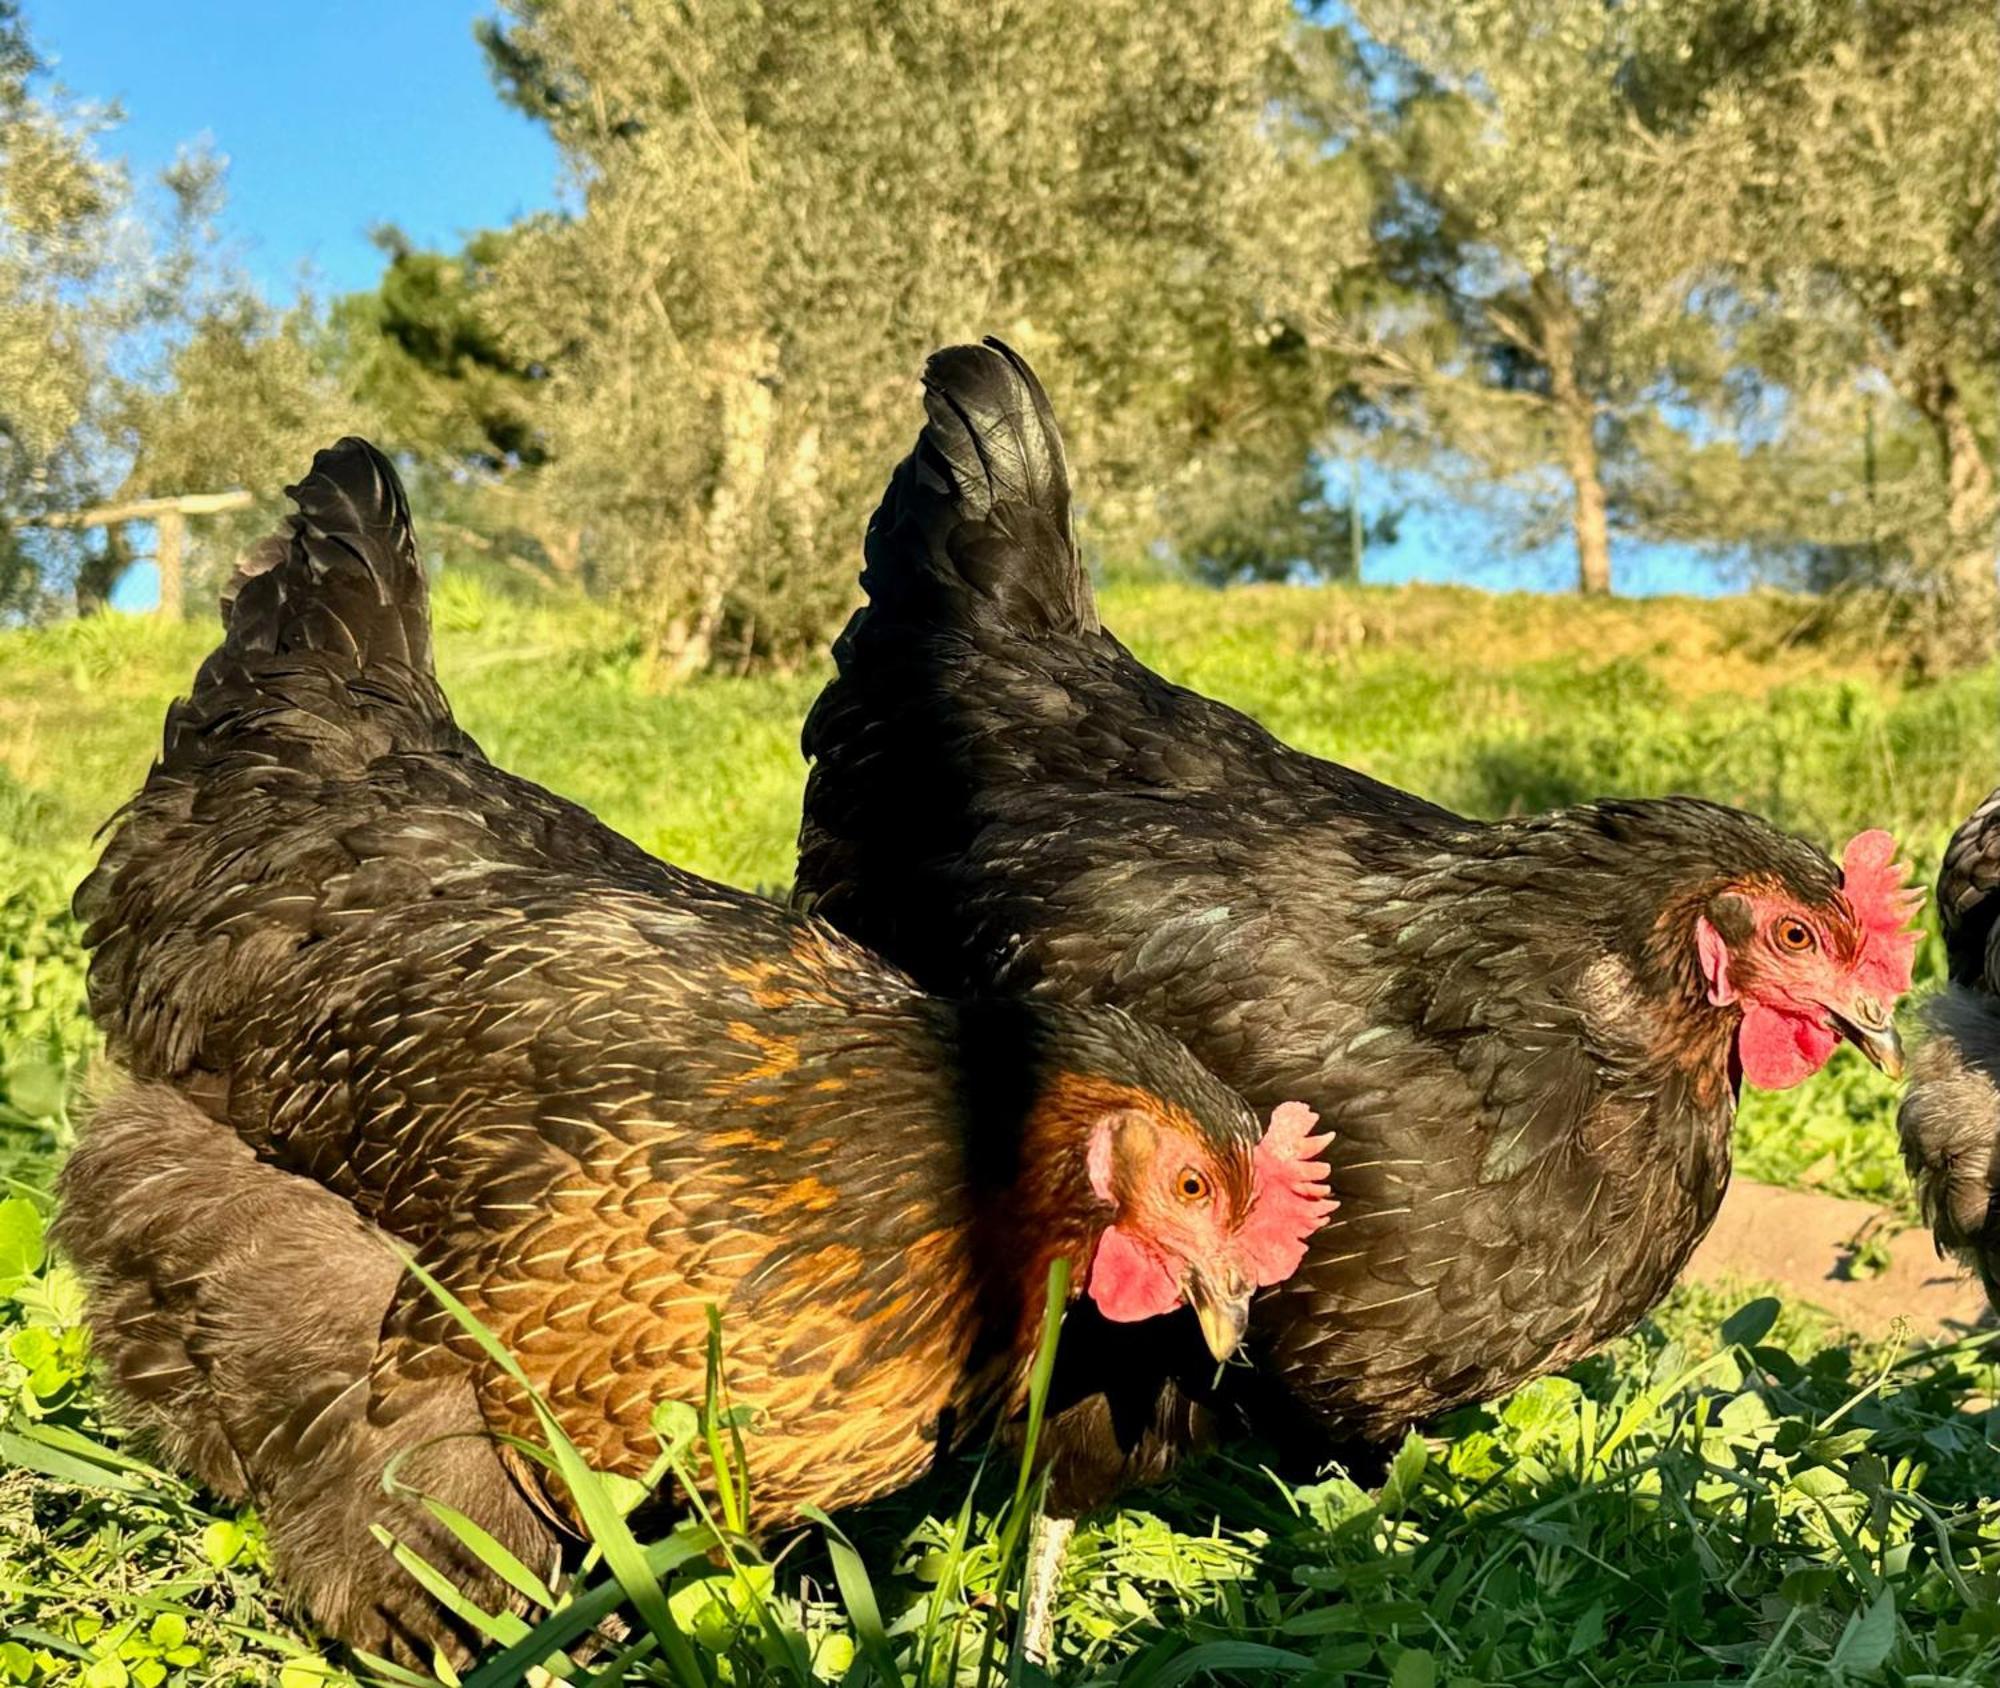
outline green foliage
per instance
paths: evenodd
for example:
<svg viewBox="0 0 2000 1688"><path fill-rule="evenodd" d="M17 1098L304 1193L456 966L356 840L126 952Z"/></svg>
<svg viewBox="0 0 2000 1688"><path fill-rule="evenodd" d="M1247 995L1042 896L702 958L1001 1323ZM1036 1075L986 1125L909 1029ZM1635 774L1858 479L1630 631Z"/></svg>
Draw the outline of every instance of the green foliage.
<svg viewBox="0 0 2000 1688"><path fill-rule="evenodd" d="M1801 0L1641 0L1610 7L1574 0L1524 7L1501 0L1362 0L1323 12L1298 110L1333 142L1333 171L1364 165L1376 181L1373 245L1298 317L1357 399L1348 416L1370 448L1500 515L1529 544L1572 528L1586 590L1608 578L1607 538L1620 533L1705 545L1791 580L1889 582L1955 597L1984 637L1990 632L1996 441L1992 372L2000 347L2000 274L1992 260L2000 37L1982 0L1886 6Z"/></svg>
<svg viewBox="0 0 2000 1688"><path fill-rule="evenodd" d="M508 230L479 232L455 255L417 250L393 227L376 235L388 261L377 288L337 300L328 319L333 363L358 405L372 417L379 444L401 455L425 542L456 566L469 561L512 565L527 580L603 587L610 583L585 574L584 531L573 516L551 506L544 482L548 451L540 413L549 370L516 355L503 334L494 305L495 276L518 238Z"/></svg>
<svg viewBox="0 0 2000 1688"><path fill-rule="evenodd" d="M1991 258L2000 41L1983 0L1841 1L1356 0L1346 5L1019 1L1001 13L960 0L775 7L758 0L512 0L478 27L502 95L551 131L576 191L570 203L439 254L384 230L381 283L332 306L264 301L215 242L220 165L194 151L145 190L115 156L116 114L57 91L10 2L0 34L0 617L97 608L144 538L20 526L112 497L247 488L268 505L324 438L355 425L380 433L410 466L433 546L622 597L667 676L797 662L837 623L847 604L853 536L912 430L912 375L938 343L999 331L1035 358L1059 401L1095 526L1120 555L1163 552L1205 580L1344 573L1352 536L1313 475L1327 457L1372 453L1440 499L1485 506L1489 531L1532 548L1570 532L1586 589L1607 589L1617 539L1670 540L1800 585L1892 585L1927 654L1959 657L1990 633L2000 452L2000 281ZM211 576L253 525L249 518L196 529Z"/></svg>
<svg viewBox="0 0 2000 1688"><path fill-rule="evenodd" d="M111 345L133 323L132 268L115 237L131 198L128 180L99 150L104 117L55 93L15 3L0 5L0 396L0 512L14 518L58 509L92 482L89 425L109 383ZM0 615L33 613L46 609L53 576L75 560L63 547L39 539L31 543L10 534L0 545Z"/></svg>
<svg viewBox="0 0 2000 1688"><path fill-rule="evenodd" d="M247 489L258 499L252 509L192 523L184 568L189 602L211 605L244 546L271 530L285 508L282 487L303 477L317 449L345 432L374 432L377 419L347 394L312 301L301 300L287 310L274 309L240 279L225 275L186 300L164 368L151 379L124 384L117 425L136 446L118 496L139 498Z"/></svg>
<svg viewBox="0 0 2000 1688"><path fill-rule="evenodd" d="M114 502L244 488L272 501L333 432L366 419L328 371L320 313L309 299L274 308L248 283L219 243L214 222L223 200L223 163L198 147L184 149L153 183L140 183L112 153L120 118L116 105L83 103L52 82L11 3L0 14L0 556L0 625L52 616L64 605L93 612L134 557L134 541L122 525L89 533L43 522ZM260 518L198 528L212 575Z"/></svg>
<svg viewBox="0 0 2000 1688"><path fill-rule="evenodd" d="M98 1038L84 1015L81 936L67 912L66 875L53 861L16 857L7 850L0 827L0 1192L14 1185L36 1191L46 1186L57 1154L69 1144L68 1096ZM9 1274L8 1212L21 1224L19 1210L0 1205L0 1286Z"/></svg>
<svg viewBox="0 0 2000 1688"><path fill-rule="evenodd" d="M1658 234L1683 186L1661 179L1634 124L1627 79L1645 68L1649 19L1671 6L1567 0L1526 9L1497 0L1358 0L1328 25L1337 73L1314 92L1323 122L1382 177L1372 252L1317 314L1317 332L1370 403L1358 420L1376 448L1515 519L1521 541L1543 543L1566 524L1574 536L1584 591L1610 590L1609 527L1629 525L1629 507L1651 481L1650 451L1667 415L1686 416L1718 401L1728 364L1715 323L1687 307Z"/></svg>
<svg viewBox="0 0 2000 1688"><path fill-rule="evenodd" d="M1395 544L1400 514L1393 511L1364 522L1358 507L1358 487L1350 494L1351 502L1336 502L1328 493L1329 465L1316 458L1307 462L1289 482L1281 481L1264 496L1232 483L1213 510L1186 530L1188 537L1170 548L1183 571L1213 588L1255 582L1323 583L1359 580L1366 546Z"/></svg>
<svg viewBox="0 0 2000 1688"><path fill-rule="evenodd" d="M1992 1373L1978 1345L1914 1360L1863 1360L1843 1348L1792 1349L1767 1336L1773 1304L1714 1328L1672 1316L1569 1376L1544 1379L1491 1408L1461 1415L1424 1458L1402 1457L1376 1497L1339 1477L1293 1495L1304 1516L1277 1544L1294 1591L1262 1607L1262 1629L1279 1637L1313 1637L1320 1669L1459 1682L1500 1682L1569 1669L1598 1684L1700 1680L1865 1680L1886 1665L1971 1682L2000 1655L1990 1617L1994 1598L1982 1486L1992 1481L1984 1411L1960 1405Z"/></svg>
<svg viewBox="0 0 2000 1688"><path fill-rule="evenodd" d="M1717 509L1747 524L1789 519L1863 568L1929 579L1990 620L1996 487L1995 359L2000 357L2000 271L1992 261L1997 182L1986 150L2000 118L2000 33L1979 0L1888 7L1779 0L1758 8L1754 26L1731 5L1671 8L1658 20L1648 67L1633 89L1654 139L1658 181L1702 180L1675 233L1678 259L1710 289L1711 305L1737 324L1736 381L1777 387L1794 472L1771 474L1764 496ZM1840 494L1862 481L1865 500Z"/></svg>
<svg viewBox="0 0 2000 1688"><path fill-rule="evenodd" d="M1371 453L1441 500L1484 506L1488 531L1531 548L1571 533L1586 589L1607 589L1616 540L1669 540L1801 585L1889 584L1928 655L1959 658L1991 630L2000 327L1990 152L2000 54L1984 1L1734 0L1362 0L1340 7L1130 1L831 5L513 0L479 27L501 94L551 131L576 191L571 202L445 253L416 251L388 228L380 285L332 306L262 300L214 240L220 167L192 152L142 192L114 156L115 113L58 94L10 3L0 32L0 617L96 608L144 538L16 525L122 495L249 488L268 506L326 436L361 425L404 456L433 544L552 583L618 594L667 677L801 661L846 610L853 538L913 427L912 375L937 344L999 331L1035 359L1059 401L1095 527L1118 555L1166 554L1204 580L1343 574L1352 537L1313 473L1326 458ZM211 576L260 517L196 529Z"/></svg>
<svg viewBox="0 0 2000 1688"><path fill-rule="evenodd" d="M1554 1677L1618 1688L1700 1681L1983 1681L2000 1660L2000 1518L1990 1497L1999 1469L1989 1397L2000 1376L1980 1340L1909 1357L1831 1344L1766 1298L1732 1310L1682 1296L1644 1329L1592 1361L1406 1441L1382 1473L1361 1484L1339 1470L1312 1484L1286 1485L1241 1457L1198 1464L1170 1491L1080 1530L1065 1571L1058 1664L1064 1680L1107 1684L1255 1683L1309 1671L1311 1680L1473 1686ZM1007 1543L1020 1499L989 1513L976 1472L962 1505L909 1527L882 1509L819 1525L832 1576L824 1582L810 1544L776 1567L704 1516L643 1547L625 1576L658 1581L666 1602L655 1630L592 1662L606 1680L805 1686L816 1681L980 1681L1011 1599ZM597 1574L593 1550L570 1591L530 1588L527 1617L486 1619L506 1645L466 1680L494 1685L577 1638L618 1605L622 1579ZM656 1478L694 1479L683 1454L699 1412L666 1413ZM649 1485L615 1487L582 1470L576 1480L600 1489L612 1538ZM932 1500L966 1481L961 1469L932 1484Z"/></svg>
<svg viewBox="0 0 2000 1688"><path fill-rule="evenodd" d="M378 411L389 439L435 466L470 464L489 471L542 462L545 454L533 417L537 371L510 358L486 301L494 270L509 248L510 236L493 230L474 236L457 256L417 250L396 230L387 228L376 237L388 261L376 290L340 299L330 314L348 376L362 400Z"/></svg>

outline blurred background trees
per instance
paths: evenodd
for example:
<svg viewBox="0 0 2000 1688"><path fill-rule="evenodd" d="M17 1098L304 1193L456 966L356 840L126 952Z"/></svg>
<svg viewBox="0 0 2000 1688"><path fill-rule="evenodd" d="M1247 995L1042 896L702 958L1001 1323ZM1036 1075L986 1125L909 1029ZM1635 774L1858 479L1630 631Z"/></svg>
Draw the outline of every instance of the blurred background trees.
<svg viewBox="0 0 2000 1688"><path fill-rule="evenodd" d="M2000 368L2000 21L1989 6L1964 0L1917 0L1829 7L1812 0L1771 0L1748 19L1733 8L1711 5L1672 44L1704 97L1643 89L1638 103L1660 137L1663 167L1698 188L1699 215L1687 219L1682 261L1716 293L1709 309L1731 327L1738 380L1783 402L1772 436L1805 473L1805 497L1787 496L1779 473L1760 502L1821 550L1848 554L1852 571L1932 589L1990 613L1994 589L1995 377Z"/></svg>
<svg viewBox="0 0 2000 1688"><path fill-rule="evenodd" d="M0 0L0 508L16 520L69 507L91 490L85 427L110 382L112 349L144 308L139 258L117 240L119 219L130 198L130 183L96 146L106 118L38 88L43 68L13 0ZM11 528L0 540L0 611L17 614L42 608L45 564L21 529Z"/></svg>
<svg viewBox="0 0 2000 1688"><path fill-rule="evenodd" d="M593 578L640 593L670 674L815 646L847 606L861 525L912 428L911 376L939 343L1003 332L1066 392L1108 531L1149 530L1186 477L1281 435L1294 461L1318 427L1324 403L1310 379L1288 380L1267 300L1287 272L1325 265L1297 196L1306 183L1267 121L1293 25L1283 0L1201 0L1165 10L1142 0L1097 3L841 0L785 12L748 0L691 8L584 0L516 0L486 38L507 95L549 125L578 181L578 214L528 223L496 270L492 305L519 355L550 373L540 417L550 455L541 491L580 531Z"/></svg>
<svg viewBox="0 0 2000 1688"><path fill-rule="evenodd" d="M0 616L95 607L147 537L129 525L83 536L39 521L108 501L245 487L260 507L201 527L194 568L213 576L321 441L363 426L401 454L436 542L551 588L622 596L663 679L797 658L819 646L851 604L861 525L914 427L913 376L931 347L991 331L1019 345L1058 391L1089 486L1091 542L1119 566L1174 569L1206 582L1341 579L1419 503L1475 507L1496 550L1567 543L1581 591L1615 590L1620 546L1648 540L1807 590L1876 584L1983 639L1993 620L2000 230L1994 190L2000 33L1986 0L1345 0L1102 4L732 0L511 0L480 29L499 94L549 128L570 179L563 207L431 252L385 228L378 287L334 300L262 298L210 232L224 171L192 154L160 183L134 182L118 162L117 116L53 87L14 0L0 7Z"/></svg>
<svg viewBox="0 0 2000 1688"><path fill-rule="evenodd" d="M221 161L187 150L155 183L135 183L114 155L119 113L52 87L15 0L0 0L0 614L15 617L99 608L133 556L126 526L42 526L50 518L183 493L248 487L269 507L329 433L368 419L328 360L322 319L309 298L281 306L267 303L236 270L212 233L225 182ZM259 520L252 516L205 535L218 556L227 556Z"/></svg>

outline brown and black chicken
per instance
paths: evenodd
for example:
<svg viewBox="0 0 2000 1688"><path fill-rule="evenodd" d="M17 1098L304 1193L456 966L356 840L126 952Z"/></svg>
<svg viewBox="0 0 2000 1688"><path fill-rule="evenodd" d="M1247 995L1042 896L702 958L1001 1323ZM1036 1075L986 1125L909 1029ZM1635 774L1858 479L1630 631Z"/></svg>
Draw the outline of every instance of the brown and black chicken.
<svg viewBox="0 0 2000 1688"><path fill-rule="evenodd" d="M1049 403L1023 360L991 341L937 353L925 373L927 424L870 525L863 582L868 598L834 648L838 672L811 712L798 890L814 911L940 991L999 986L1051 1002L1114 1002L1174 1034L1254 1105L1301 1097L1334 1132L1326 1155L1340 1208L1293 1277L1261 1298L1251 1324L1265 1426L1323 1449L1330 1438L1374 1442L1571 1361L1640 1318L1669 1288L1722 1200L1738 1083L1788 1087L1817 1070L1845 1037L1892 1074L1901 1064L1892 1011L1908 983L1915 938L1888 835L1863 833L1842 862L1748 814L1691 798L1603 802L1483 824L1285 746L1245 715L1160 679L1102 628L1074 540L1064 448Z"/></svg>
<svg viewBox="0 0 2000 1688"><path fill-rule="evenodd" d="M1938 1245L1979 1272L1990 1303L2000 1310L2000 789L1987 797L1951 838L1940 872L1935 898L1947 962L1948 987L1923 1008L1927 1032L1912 1062L1912 1081L1899 1116L1904 1156Z"/></svg>
<svg viewBox="0 0 2000 1688"><path fill-rule="evenodd" d="M1327 1206L1308 1112L1285 1107L1262 1133L1247 1106L1167 1037L1115 1010L940 1001L820 923L661 864L572 804L494 767L456 725L433 674L424 576L393 468L363 441L320 453L287 530L252 553L225 604L226 637L168 718L162 755L77 896L91 946L90 1005L131 1083L100 1110L62 1176L61 1240L87 1279L96 1344L117 1389L181 1462L219 1492L258 1502L283 1576L329 1632L378 1653L461 1647L452 1619L370 1539L382 1523L489 1600L506 1594L415 1502L383 1495L386 1469L470 1515L524 1560L548 1562L567 1503L506 1440L538 1436L529 1401L391 1252L394 1238L496 1333L596 1467L637 1477L657 1456L652 1407L703 1397L708 1306L719 1309L727 1386L749 1408L753 1519L764 1525L865 1500L914 1479L945 1448L1018 1409L1052 1261L1069 1260L1083 1305L1113 1325L1175 1321L1219 1359L1239 1342L1252 1291L1294 1267ZM1074 1478L1097 1494L1167 1462L1183 1443L1168 1424L1113 1470L1093 1444Z"/></svg>

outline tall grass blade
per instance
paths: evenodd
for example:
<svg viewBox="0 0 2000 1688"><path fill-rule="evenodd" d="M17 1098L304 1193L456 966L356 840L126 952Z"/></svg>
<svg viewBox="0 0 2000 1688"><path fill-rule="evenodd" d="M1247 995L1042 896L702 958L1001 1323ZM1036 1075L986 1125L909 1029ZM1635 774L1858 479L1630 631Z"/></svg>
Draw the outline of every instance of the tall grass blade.
<svg viewBox="0 0 2000 1688"><path fill-rule="evenodd" d="M649 1630L657 1637L673 1675L684 1688L708 1688L709 1679L691 1645L674 1619L663 1587L605 1485L564 1432L554 1414L506 1348L450 1291L410 1256L403 1255L405 1266L527 1395L543 1429L558 1470L588 1533L603 1552L604 1560Z"/></svg>
<svg viewBox="0 0 2000 1688"><path fill-rule="evenodd" d="M1229 1671L1253 1679L1304 1672L1314 1668L1314 1661L1306 1655L1257 1643L1233 1641L1208 1641L1161 1658L1157 1650L1150 1650L1114 1679L1118 1688L1177 1688L1200 1673Z"/></svg>
<svg viewBox="0 0 2000 1688"><path fill-rule="evenodd" d="M955 1518L942 1569L928 1601L919 1650L919 1680L927 1684L934 1679L936 1637L947 1599L955 1598L960 1589L966 1552L970 1539L976 1498L987 1467L990 1449L981 1453L969 1486ZM955 1619L952 1629L952 1652L944 1679L956 1680L962 1626Z"/></svg>
<svg viewBox="0 0 2000 1688"><path fill-rule="evenodd" d="M649 1634L638 1638L618 1651L603 1668L587 1679L587 1688L615 1688L622 1682L629 1667L650 1654L657 1646L657 1639Z"/></svg>
<svg viewBox="0 0 2000 1688"><path fill-rule="evenodd" d="M526 1622L513 1613L490 1614L466 1594L444 1573L379 1524L370 1528L376 1539L389 1549L396 1562L442 1606L488 1640L504 1646L518 1640L529 1631Z"/></svg>
<svg viewBox="0 0 2000 1688"><path fill-rule="evenodd" d="M465 1681L464 1688L515 1688L530 1667L541 1663L588 1635L625 1602L625 1590L615 1577L589 1589L536 1624L527 1635L504 1652L480 1664ZM649 1567L660 1578L703 1556L715 1545L711 1531L689 1528L645 1549Z"/></svg>
<svg viewBox="0 0 2000 1688"><path fill-rule="evenodd" d="M792 1677L800 1688L809 1688L812 1678L810 1650L802 1633L785 1628L757 1580L749 1575L735 1545L738 1537L716 1526L695 1472L678 1454L671 1459L671 1468L698 1519L708 1528L734 1578L734 1586L749 1603L768 1646L768 1656Z"/></svg>
<svg viewBox="0 0 2000 1688"><path fill-rule="evenodd" d="M702 1426L709 1448L714 1479L727 1528L738 1535L747 1534L749 1481L747 1455L735 1413L729 1400L722 1364L721 1323L718 1307L711 1302L707 1308L708 1333ZM727 1446L722 1434L727 1428Z"/></svg>
<svg viewBox="0 0 2000 1688"><path fill-rule="evenodd" d="M1040 1503L1039 1489L1036 1483L1036 1455L1054 1368L1062 1321L1067 1307L1070 1278L1069 1260L1059 1256L1050 1265L1043 1320L1029 1379L1027 1411L1014 1493L1002 1528L995 1579L996 1601L1003 1609L1022 1539ZM991 1631L982 1653L978 1682L981 1688L988 1688L994 1656Z"/></svg>
<svg viewBox="0 0 2000 1688"><path fill-rule="evenodd" d="M130 1493L146 1489L155 1478L162 1487L180 1488L178 1481L99 1443L80 1432L59 1424L29 1424L17 1431L0 1431L0 1463L24 1467L84 1487Z"/></svg>
<svg viewBox="0 0 2000 1688"><path fill-rule="evenodd" d="M438 1679L415 1671L360 1649L354 1649L354 1656L374 1680L396 1685L396 1688L437 1688Z"/></svg>
<svg viewBox="0 0 2000 1688"><path fill-rule="evenodd" d="M420 1503L448 1529L488 1570L535 1606L547 1611L556 1604L555 1595L546 1583L480 1525L458 1510L427 1495L419 1495Z"/></svg>
<svg viewBox="0 0 2000 1688"><path fill-rule="evenodd" d="M859 1647L886 1688L903 1688L903 1679L890 1644L871 1579L859 1552L825 1512L815 1506L801 1507L801 1514L821 1526L834 1569L836 1581Z"/></svg>
<svg viewBox="0 0 2000 1688"><path fill-rule="evenodd" d="M408 1458L446 1438L438 1438L398 1452L385 1467L381 1479L384 1490L417 1501L493 1574L532 1604L546 1610L556 1605L556 1597L547 1583L485 1529L462 1511L401 1480L398 1472Z"/></svg>

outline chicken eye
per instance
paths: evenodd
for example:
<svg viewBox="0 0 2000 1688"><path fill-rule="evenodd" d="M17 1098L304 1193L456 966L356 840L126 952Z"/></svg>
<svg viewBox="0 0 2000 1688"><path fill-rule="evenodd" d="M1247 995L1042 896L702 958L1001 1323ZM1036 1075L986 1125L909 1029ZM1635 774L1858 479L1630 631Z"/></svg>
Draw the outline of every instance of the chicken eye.
<svg viewBox="0 0 2000 1688"><path fill-rule="evenodd" d="M1802 921L1791 918L1780 920L1773 931L1779 947L1792 952L1802 952L1814 947L1814 938L1811 929Z"/></svg>
<svg viewBox="0 0 2000 1688"><path fill-rule="evenodd" d="M1200 1203L1209 1197L1209 1182L1202 1173L1192 1167L1182 1168L1176 1179L1176 1190L1181 1199L1190 1203Z"/></svg>

